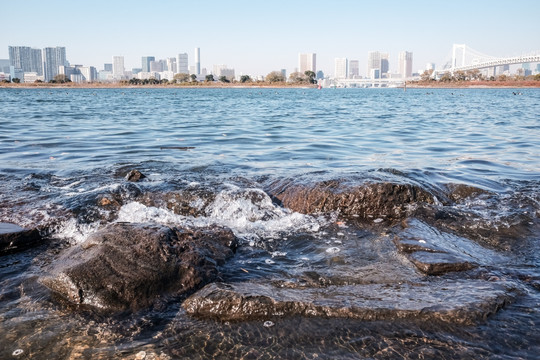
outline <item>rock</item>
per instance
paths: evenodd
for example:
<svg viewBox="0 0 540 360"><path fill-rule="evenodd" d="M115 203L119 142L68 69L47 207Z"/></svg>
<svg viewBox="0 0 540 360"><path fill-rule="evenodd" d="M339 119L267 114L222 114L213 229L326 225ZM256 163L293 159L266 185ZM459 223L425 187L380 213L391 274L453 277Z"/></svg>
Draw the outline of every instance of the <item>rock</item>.
<svg viewBox="0 0 540 360"><path fill-rule="evenodd" d="M129 181L133 182L137 182L142 179L146 178L146 176L139 171L134 169L135 170L131 170L126 176L126 180Z"/></svg>
<svg viewBox="0 0 540 360"><path fill-rule="evenodd" d="M116 310L138 309L149 306L158 295L189 293L215 279L218 274L217 266L221 265L232 256L238 242L230 230L216 227L195 229L175 228L159 225L116 223L110 225L88 237L86 241L66 251L52 264L48 274L42 278L41 282L73 303L90 305L101 309Z"/></svg>
<svg viewBox="0 0 540 360"><path fill-rule="evenodd" d="M433 203L433 196L427 191L415 185L386 182L378 182L358 184L349 184L336 179L309 184L298 184L287 182L277 182L271 185L268 191L273 198L284 206L294 211L306 214L332 212L338 212L343 216L350 217L352 216L371 221L378 219L384 219L388 221L405 218L410 206L420 202Z"/></svg>
<svg viewBox="0 0 540 360"><path fill-rule="evenodd" d="M330 317L356 319L365 321L402 319L435 320L470 325L496 312L505 304L514 298L509 284L491 282L480 280L444 280L437 282L428 282L417 284L373 284L338 286L330 286L323 288L292 289L274 287L270 284L249 282L228 284L218 283L209 284L188 298L183 305L187 313L195 316L227 321L265 320L270 317L281 316Z"/></svg>
<svg viewBox="0 0 540 360"><path fill-rule="evenodd" d="M0 223L0 255L21 251L40 244L42 239L37 229L25 229L16 225L8 223Z"/></svg>
<svg viewBox="0 0 540 360"><path fill-rule="evenodd" d="M428 275L438 275L450 272L469 270L481 264L493 264L502 260L502 257L495 252L491 250L484 248L473 241L453 234L441 231L423 222L416 219L409 219L402 222L394 238L394 242L398 250L406 255L409 259L419 270Z"/></svg>

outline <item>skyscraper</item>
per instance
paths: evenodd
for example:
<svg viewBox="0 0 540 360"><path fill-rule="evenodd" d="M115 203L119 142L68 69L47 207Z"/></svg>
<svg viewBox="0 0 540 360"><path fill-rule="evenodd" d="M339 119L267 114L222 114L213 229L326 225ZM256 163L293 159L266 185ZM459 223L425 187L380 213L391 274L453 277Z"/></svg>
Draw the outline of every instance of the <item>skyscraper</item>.
<svg viewBox="0 0 540 360"><path fill-rule="evenodd" d="M189 74L188 61L188 54L186 53L179 53L177 57L177 69L178 73L182 73Z"/></svg>
<svg viewBox="0 0 540 360"><path fill-rule="evenodd" d="M9 54L10 66L12 66L16 69L20 69L20 71L25 72L35 72L39 76L43 75L43 64L42 53L41 49L34 49L29 47L19 46L8 46Z"/></svg>
<svg viewBox="0 0 540 360"><path fill-rule="evenodd" d="M368 68L367 66L368 77L373 78L382 78L384 74L388 73L389 69L388 53L382 53L378 51L372 51L368 53ZM378 74L378 77L373 75Z"/></svg>
<svg viewBox="0 0 540 360"><path fill-rule="evenodd" d="M303 74L307 71L311 71L316 72L316 54L314 53L300 53L299 56L299 72Z"/></svg>
<svg viewBox="0 0 540 360"><path fill-rule="evenodd" d="M359 60L349 60L349 77L353 79L358 78L359 78Z"/></svg>
<svg viewBox="0 0 540 360"><path fill-rule="evenodd" d="M403 78L408 78L412 76L412 60L413 56L412 52L403 51L399 53L399 72Z"/></svg>
<svg viewBox="0 0 540 360"><path fill-rule="evenodd" d="M149 72L150 70L150 63L151 61L155 61L155 57L153 56L144 56L146 57L142 57L141 63L142 71L145 72Z"/></svg>
<svg viewBox="0 0 540 360"><path fill-rule="evenodd" d="M67 66L66 57L66 51L65 47L61 47L49 48L51 47L43 49L44 55L44 71L45 81L53 80L55 76L59 74L59 66Z"/></svg>
<svg viewBox="0 0 540 360"><path fill-rule="evenodd" d="M116 80L121 79L124 75L125 70L124 67L124 57L122 56L113 56L113 76Z"/></svg>
<svg viewBox="0 0 540 360"><path fill-rule="evenodd" d="M194 60L195 58L196 75L200 75L201 73L200 55L200 48L195 48L195 55Z"/></svg>
<svg viewBox="0 0 540 360"><path fill-rule="evenodd" d="M335 58L335 66L334 77L337 79L346 79L348 76L349 71L348 70L348 59L346 58Z"/></svg>

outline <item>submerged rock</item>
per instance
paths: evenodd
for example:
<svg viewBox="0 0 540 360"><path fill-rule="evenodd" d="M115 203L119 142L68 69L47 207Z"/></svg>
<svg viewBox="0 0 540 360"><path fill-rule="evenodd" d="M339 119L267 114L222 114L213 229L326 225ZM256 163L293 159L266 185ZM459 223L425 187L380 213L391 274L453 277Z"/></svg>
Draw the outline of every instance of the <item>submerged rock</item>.
<svg viewBox="0 0 540 360"><path fill-rule="evenodd" d="M439 275L449 272L469 270L481 264L492 264L501 260L501 256L491 250L484 248L473 241L450 233L441 231L423 222L416 219L408 219L399 226L394 237L394 242L400 252L404 253L415 266L421 271L429 275Z"/></svg>
<svg viewBox="0 0 540 360"><path fill-rule="evenodd" d="M390 221L404 218L411 207L420 202L433 203L433 196L427 191L416 185L386 182L380 182L357 184L350 184L337 180L330 180L307 185L283 182L277 182L270 186L269 193L284 206L293 210L304 214L331 212L338 212L343 216L351 216L366 220L384 219Z"/></svg>
<svg viewBox="0 0 540 360"><path fill-rule="evenodd" d="M164 294L181 294L190 292L215 279L218 274L217 266L222 264L232 255L237 245L237 240L230 230L218 227L194 229L174 228L158 225L114 223L88 237L86 241L68 250L51 266L49 275L41 278L41 282L73 303L89 305L104 309L115 310L137 309L150 305L157 296Z"/></svg>
<svg viewBox="0 0 540 360"><path fill-rule="evenodd" d="M188 298L182 306L191 315L207 318L214 318L223 321L239 321L263 319L274 316L298 316L347 318L367 321L378 320L410 319L425 320L439 320L462 324L472 324L491 315L513 299L510 285L479 280L444 280L439 282L429 282L417 284L369 284L300 289L276 288L269 284L247 282L230 284L216 283L209 284Z"/></svg>
<svg viewBox="0 0 540 360"><path fill-rule="evenodd" d="M8 223L0 223L0 256L10 253L21 251L40 244L42 239L37 229L25 229L16 225Z"/></svg>
<svg viewBox="0 0 540 360"><path fill-rule="evenodd" d="M146 178L146 176L138 170L134 170L136 169L132 170L126 175L126 180L132 182L137 182L142 179Z"/></svg>

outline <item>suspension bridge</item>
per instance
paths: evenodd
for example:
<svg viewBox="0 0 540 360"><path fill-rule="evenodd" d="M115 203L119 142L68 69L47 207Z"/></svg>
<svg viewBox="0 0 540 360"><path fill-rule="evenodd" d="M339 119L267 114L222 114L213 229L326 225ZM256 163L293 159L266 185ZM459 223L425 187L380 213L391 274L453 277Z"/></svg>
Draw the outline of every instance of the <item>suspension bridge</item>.
<svg viewBox="0 0 540 360"><path fill-rule="evenodd" d="M509 57L495 57L481 53L464 44L453 44L451 61L446 63L442 69L438 69L434 71L434 76L449 72L452 74L459 71L466 71L478 69L494 68L500 66L529 63L536 63L540 62L540 51Z"/></svg>

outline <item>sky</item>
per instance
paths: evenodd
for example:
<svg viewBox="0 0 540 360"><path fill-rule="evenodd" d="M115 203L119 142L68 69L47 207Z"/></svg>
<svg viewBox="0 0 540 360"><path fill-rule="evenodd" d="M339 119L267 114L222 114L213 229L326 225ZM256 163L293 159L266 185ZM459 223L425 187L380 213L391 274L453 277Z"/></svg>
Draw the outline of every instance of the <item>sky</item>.
<svg viewBox="0 0 540 360"><path fill-rule="evenodd" d="M29 46L37 48L65 46L68 62L103 69L103 63L112 63L112 56L124 56L126 70L141 66L141 56L152 56L162 59L186 52L192 65L195 46L201 49L201 66L211 71L214 64L225 64L235 69L237 74L265 75L274 70L286 69L290 74L298 65L298 52L313 52L317 54L317 69L331 75L334 71L334 59L343 57L360 60L360 75L367 73L367 52L372 51L389 52L390 72L396 71L399 51L413 52L413 71L425 68L428 62L439 65L451 59L452 44L465 44L481 53L502 57L529 53L540 49L540 1L536 0L409 0L366 1L362 0L227 0L174 1L170 0L142 1L99 0L87 1L57 0L30 0L12 1L2 0L3 15L0 24L0 59L8 59L8 46Z"/></svg>

